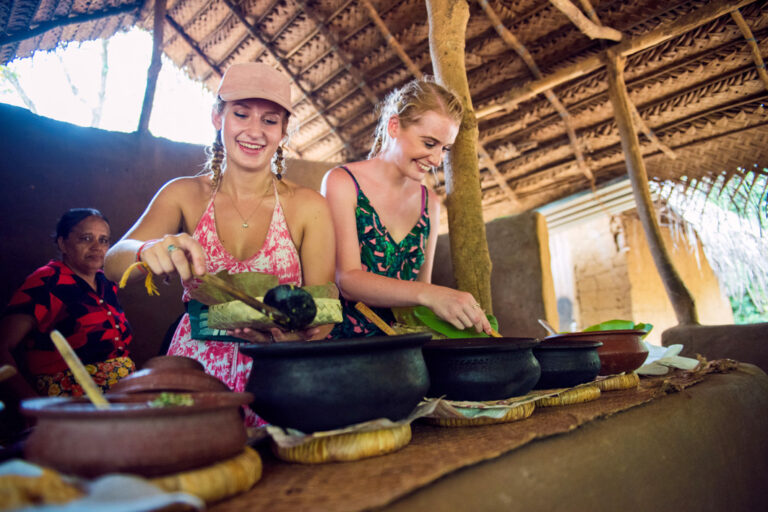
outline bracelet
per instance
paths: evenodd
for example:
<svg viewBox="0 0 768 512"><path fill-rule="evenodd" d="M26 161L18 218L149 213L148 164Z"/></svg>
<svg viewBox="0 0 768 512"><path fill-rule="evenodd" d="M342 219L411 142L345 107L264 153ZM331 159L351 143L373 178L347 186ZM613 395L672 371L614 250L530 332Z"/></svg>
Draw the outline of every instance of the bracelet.
<svg viewBox="0 0 768 512"><path fill-rule="evenodd" d="M146 245L159 241L159 239L151 239L142 243L136 253L136 262L140 262L141 260L141 253L145 247Z"/></svg>

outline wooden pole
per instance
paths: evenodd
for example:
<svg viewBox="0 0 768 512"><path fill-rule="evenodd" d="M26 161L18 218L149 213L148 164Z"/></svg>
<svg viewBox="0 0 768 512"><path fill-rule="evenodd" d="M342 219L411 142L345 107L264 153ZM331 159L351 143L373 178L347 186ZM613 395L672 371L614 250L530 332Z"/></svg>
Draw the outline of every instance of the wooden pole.
<svg viewBox="0 0 768 512"><path fill-rule="evenodd" d="M642 155L636 130L632 118L623 72L626 58L608 51L606 61L610 100L613 107L621 138L621 143L637 209L654 262L664 284L668 296L676 314L679 324L698 324L698 317L694 300L675 268L663 240L661 231L655 215L648 185L647 174Z"/></svg>
<svg viewBox="0 0 768 512"><path fill-rule="evenodd" d="M749 46L759 75L765 86L768 90L768 72L766 71L766 67L755 38L746 21L738 9L731 12L731 16L739 28L742 34Z"/></svg>
<svg viewBox="0 0 768 512"><path fill-rule="evenodd" d="M437 81L455 92L461 100L464 107L464 113L458 136L449 155L444 163L451 251L454 273L459 289L472 293L487 313L492 313L491 282L491 263L482 211L482 205L477 154L478 140L478 127L471 100L464 59L466 29L469 16L469 6L466 0L427 0L430 54Z"/></svg>
<svg viewBox="0 0 768 512"><path fill-rule="evenodd" d="M157 82L162 63L161 59L163 42L163 33L166 10L166 0L155 0L154 9L153 49L150 66L148 70L147 83L138 128L139 133L148 133L148 127L151 115Z"/></svg>
<svg viewBox="0 0 768 512"><path fill-rule="evenodd" d="M660 44L746 5L752 4L756 0L716 0L695 11L683 16L675 21L663 24L653 31L634 37L628 37L611 49L616 55L627 56ZM581 60L539 80L529 82L525 87L513 89L497 102L477 111L477 118L481 119L501 110L509 110L545 91L571 80L588 74L602 67L606 58L604 54L597 54Z"/></svg>
<svg viewBox="0 0 768 512"><path fill-rule="evenodd" d="M622 38L622 33L612 28L603 26L594 22L590 19L577 7L569 0L550 0L551 3L558 9L583 33L591 39L608 39L619 42Z"/></svg>

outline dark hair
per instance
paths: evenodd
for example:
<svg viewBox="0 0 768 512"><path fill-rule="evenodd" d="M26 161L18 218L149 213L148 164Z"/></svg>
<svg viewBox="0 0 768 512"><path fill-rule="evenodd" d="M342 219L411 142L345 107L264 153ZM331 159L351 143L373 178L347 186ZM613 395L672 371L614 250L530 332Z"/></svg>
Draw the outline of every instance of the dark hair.
<svg viewBox="0 0 768 512"><path fill-rule="evenodd" d="M96 216L100 218L109 225L109 221L99 210L92 208L73 208L64 213L59 220L56 226L56 232L54 238L56 240L60 237L66 239L74 227L87 218L91 216Z"/></svg>

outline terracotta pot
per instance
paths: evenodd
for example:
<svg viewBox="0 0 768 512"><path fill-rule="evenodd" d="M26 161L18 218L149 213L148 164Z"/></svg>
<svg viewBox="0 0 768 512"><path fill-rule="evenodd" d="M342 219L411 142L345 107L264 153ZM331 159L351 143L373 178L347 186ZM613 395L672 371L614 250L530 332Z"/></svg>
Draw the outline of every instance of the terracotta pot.
<svg viewBox="0 0 768 512"><path fill-rule="evenodd" d="M397 336L386 336L340 340L241 345L240 351L253 358L252 370L246 389L255 395L251 408L265 420L278 426L294 428L304 432L312 432L330 430L384 417L396 421L408 416L424 396L429 386L429 378L420 347L432 337L427 332Z"/></svg>
<svg viewBox="0 0 768 512"><path fill-rule="evenodd" d="M174 392L226 392L230 389L219 379L200 370L187 367L161 367L146 368L133 373L122 379L112 386L109 392L111 394L155 392L165 391Z"/></svg>
<svg viewBox="0 0 768 512"><path fill-rule="evenodd" d="M572 387L582 383L593 381L600 371L601 364L598 352L603 343L591 341L570 342L544 341L534 348L533 352L541 367L541 376L534 389L550 389Z"/></svg>
<svg viewBox="0 0 768 512"><path fill-rule="evenodd" d="M238 454L246 443L246 434L240 410L241 405L251 402L252 396L248 393L196 393L192 406L149 407L146 402L156 395L132 394L109 396L111 409L97 410L87 400L79 398L42 398L23 401L22 411L25 415L36 418L37 424L24 446L25 457L33 462L52 467L62 472L90 478L113 472L135 473L144 476L155 476L173 473L207 465Z"/></svg>
<svg viewBox="0 0 768 512"><path fill-rule="evenodd" d="M537 345L537 341L530 338L471 338L469 339L448 339L432 340L424 346L423 350L430 376L431 385L428 396L433 397L445 397L452 400L481 401L504 399L528 393L539 380L540 366L531 349Z"/></svg>
<svg viewBox="0 0 768 512"><path fill-rule="evenodd" d="M165 355L161 356L158 356L148 359L144 364L142 369L177 369L181 368L204 371L203 365L198 361L189 357L173 355Z"/></svg>
<svg viewBox="0 0 768 512"><path fill-rule="evenodd" d="M598 354L600 358L601 368L599 375L611 375L626 372L632 372L643 364L648 355L648 350L641 341L646 332L639 330L610 330L604 331L566 333L547 337L544 341L572 342L595 341L602 342L602 346L598 348Z"/></svg>

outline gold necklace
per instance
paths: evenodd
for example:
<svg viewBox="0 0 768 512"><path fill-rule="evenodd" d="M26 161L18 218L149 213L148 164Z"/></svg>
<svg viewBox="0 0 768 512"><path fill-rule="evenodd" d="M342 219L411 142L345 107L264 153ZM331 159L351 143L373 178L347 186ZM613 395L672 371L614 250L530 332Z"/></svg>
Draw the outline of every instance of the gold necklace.
<svg viewBox="0 0 768 512"><path fill-rule="evenodd" d="M252 217L255 212L259 209L264 200L267 195L267 191L265 191L255 209L246 217L243 216L236 204L234 196L232 200L232 204L242 221L241 228L245 229L249 228L248 220ZM270 180L269 183L273 183L273 180Z"/></svg>

